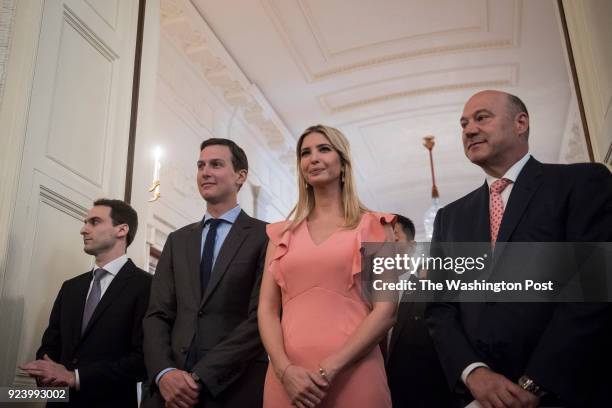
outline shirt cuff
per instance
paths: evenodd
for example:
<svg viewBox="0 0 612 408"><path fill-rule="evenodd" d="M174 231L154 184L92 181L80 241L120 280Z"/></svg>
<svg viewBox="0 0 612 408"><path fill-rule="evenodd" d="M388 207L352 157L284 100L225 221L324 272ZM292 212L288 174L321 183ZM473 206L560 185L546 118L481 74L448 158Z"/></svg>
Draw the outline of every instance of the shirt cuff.
<svg viewBox="0 0 612 408"><path fill-rule="evenodd" d="M76 369L74 370L75 374L75 388L78 392L80 389L80 381L78 369Z"/></svg>
<svg viewBox="0 0 612 408"><path fill-rule="evenodd" d="M467 385L466 381L469 374L477 368L482 367L490 368L488 365L482 362L474 362L466 367L463 371L461 375L461 379L463 383L467 386Z"/></svg>
<svg viewBox="0 0 612 408"><path fill-rule="evenodd" d="M173 367L169 367L159 372L157 376L155 377L155 381L156 385L159 385L159 382L162 376L168 372L177 369Z"/></svg>

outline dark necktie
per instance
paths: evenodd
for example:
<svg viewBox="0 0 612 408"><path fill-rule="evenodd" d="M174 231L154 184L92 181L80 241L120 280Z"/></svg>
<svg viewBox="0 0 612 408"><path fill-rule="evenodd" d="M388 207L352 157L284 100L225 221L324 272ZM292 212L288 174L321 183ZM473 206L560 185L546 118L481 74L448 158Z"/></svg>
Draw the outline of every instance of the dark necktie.
<svg viewBox="0 0 612 408"><path fill-rule="evenodd" d="M217 228L223 221L222 219L209 219L204 223L209 225L209 229L205 240L200 267L201 289L201 296L203 296L205 292L211 276L213 264L215 242L216 238Z"/></svg>
<svg viewBox="0 0 612 408"><path fill-rule="evenodd" d="M91 290L87 298L83 314L81 334L83 334L101 298L101 288L100 279L108 273L105 269L99 268L94 271L94 277Z"/></svg>

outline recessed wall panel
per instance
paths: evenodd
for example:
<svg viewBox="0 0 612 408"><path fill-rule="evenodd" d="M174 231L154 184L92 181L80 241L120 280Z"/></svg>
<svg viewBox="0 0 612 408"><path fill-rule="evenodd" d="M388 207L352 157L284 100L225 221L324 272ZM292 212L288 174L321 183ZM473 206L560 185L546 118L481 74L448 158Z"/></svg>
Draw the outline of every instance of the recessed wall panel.
<svg viewBox="0 0 612 408"><path fill-rule="evenodd" d="M61 286L64 281L87 271L92 265L92 257L84 253L82 239L79 233L83 223L84 210L79 208L67 199L43 188L39 197L38 210L35 220L35 232L29 267L23 272L27 274L24 296L23 330L21 336L19 358L20 362L29 361L35 357L35 353L40 344L43 332L48 325L48 321L53 304Z"/></svg>
<svg viewBox="0 0 612 408"><path fill-rule="evenodd" d="M58 56L47 149L47 156L83 178L98 186L102 185L107 140L109 127L108 120L113 67L113 56L96 37L67 14L63 24Z"/></svg>

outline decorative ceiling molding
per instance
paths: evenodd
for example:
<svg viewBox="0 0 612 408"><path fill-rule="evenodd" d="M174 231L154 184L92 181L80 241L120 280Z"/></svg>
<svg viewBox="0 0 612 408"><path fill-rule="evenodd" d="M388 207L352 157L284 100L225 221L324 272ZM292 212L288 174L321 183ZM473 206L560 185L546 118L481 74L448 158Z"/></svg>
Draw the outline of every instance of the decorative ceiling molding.
<svg viewBox="0 0 612 408"><path fill-rule="evenodd" d="M485 41L456 45L448 45L428 48L407 52L392 54L367 60L341 66L311 74L313 80L327 79L329 77L341 74L344 74L359 70L402 61L415 58L430 57L443 54L472 51L482 51L492 49L500 49L513 47L514 43L510 40L495 40L491 41Z"/></svg>
<svg viewBox="0 0 612 408"><path fill-rule="evenodd" d="M445 44L436 46L420 46L412 44L414 49L397 52L383 49L387 46L392 45L410 44L419 39L438 39L461 34L490 32L492 15L490 1L486 1L483 10L484 21L479 27L471 26L460 29L439 30L434 32L411 35L371 43L337 51L331 51L325 41L308 5L302 0L296 0L297 7L304 25L308 27L308 32L303 34L311 41L310 47L319 51L318 57L330 68L315 68L310 60L315 56L307 53L304 49L303 41L299 41L291 35L291 31L285 17L279 9L274 0L260 0L266 13L275 26L277 32L285 44L291 56L304 75L307 82L314 82L357 71L418 58L423 58L463 52L484 51L517 47L519 43L521 19L522 0L514 0L510 6L512 10L511 32L499 38L482 39L482 36L470 38L454 43L445 42ZM356 50L360 52L353 62L342 61L331 64L332 60L351 53L356 54ZM379 49L385 50L382 54L373 56Z"/></svg>
<svg viewBox="0 0 612 408"><path fill-rule="evenodd" d="M441 70L409 75L372 82L332 92L319 97L319 102L326 111L333 114L380 103L411 97L451 92L460 90L471 89L494 88L515 86L518 82L518 64L509 64L507 65L493 65ZM461 82L457 82L458 78L461 78Z"/></svg>
<svg viewBox="0 0 612 408"><path fill-rule="evenodd" d="M511 82L507 80L495 80L491 81L479 81L464 83L434 86L397 92L356 101L335 107L331 109L332 114L373 104L375 103L386 102L396 99L419 96L444 92L448 92L466 89L489 88L493 88L510 86Z"/></svg>
<svg viewBox="0 0 612 408"><path fill-rule="evenodd" d="M444 113L453 108L459 109L463 109L463 102L459 103L446 103L427 105L422 105L412 108L404 108L397 110L390 110L383 113L367 116L361 116L357 119L336 123L335 125L340 128L351 126L365 127L372 124L385 123L391 120L399 120L410 117L417 117L422 115ZM440 109L439 113L436 109Z"/></svg>
<svg viewBox="0 0 612 408"><path fill-rule="evenodd" d="M366 50L369 48L376 47L381 45L394 43L421 38L434 38L439 36L454 35L467 32L488 31L488 19L486 18L478 25L440 30L423 33L405 35L390 39L379 41L375 41L338 50L331 50L327 43L311 8L305 0L296 0L299 8L310 29L313 38L326 61L338 56L358 50ZM482 0L483 4L483 15L488 16L489 12L489 5L487 0Z"/></svg>
<svg viewBox="0 0 612 408"><path fill-rule="evenodd" d="M236 108L251 130L263 139L266 145L275 152L279 159L292 149L294 138L257 87L249 81L227 52L194 6L187 0L161 0L161 25L162 31L167 37L194 65L205 80L212 85L230 107Z"/></svg>

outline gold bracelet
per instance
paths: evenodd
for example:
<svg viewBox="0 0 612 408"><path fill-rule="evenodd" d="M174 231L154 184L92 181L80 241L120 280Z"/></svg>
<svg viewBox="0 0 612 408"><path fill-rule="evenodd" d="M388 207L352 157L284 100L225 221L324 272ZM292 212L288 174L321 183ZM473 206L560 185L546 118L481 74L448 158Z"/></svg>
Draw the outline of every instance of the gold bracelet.
<svg viewBox="0 0 612 408"><path fill-rule="evenodd" d="M321 367L319 367L319 373L323 379L327 382L329 382L328 376L327 373L325 369Z"/></svg>
<svg viewBox="0 0 612 408"><path fill-rule="evenodd" d="M292 364L293 363L289 363L284 369L282 372L281 376L279 377L279 381L282 383L284 376L287 370Z"/></svg>

